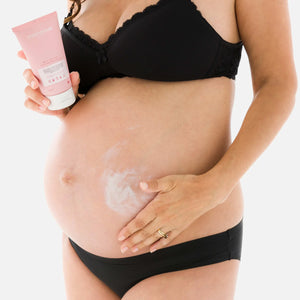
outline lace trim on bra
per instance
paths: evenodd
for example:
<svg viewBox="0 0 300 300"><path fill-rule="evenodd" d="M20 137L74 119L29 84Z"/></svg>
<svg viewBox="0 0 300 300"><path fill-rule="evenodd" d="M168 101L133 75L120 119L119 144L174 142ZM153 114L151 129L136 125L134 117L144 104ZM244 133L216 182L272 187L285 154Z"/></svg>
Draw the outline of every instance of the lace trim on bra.
<svg viewBox="0 0 300 300"><path fill-rule="evenodd" d="M102 49L102 47L108 47L116 38L119 35L130 25L132 24L142 16L146 15L158 9L163 5L175 0L160 0L155 3L144 8L144 10L134 13L129 19L125 20L121 26L117 28L117 30L111 34L109 36L105 42L100 43L94 39L88 34L83 31L73 24L72 20L67 24L66 24L80 40L93 48L97 50ZM206 19L205 19L200 11L192 0L185 0L191 7L195 11L214 33L219 39L222 43L230 47L236 48L240 47L243 43L243 41L241 41L234 43L224 40L220 35Z"/></svg>
<svg viewBox="0 0 300 300"><path fill-rule="evenodd" d="M84 44L98 51L102 49L102 45L99 43L89 35L87 34L76 26L74 25L72 21L71 20L68 24L64 24L64 26L78 38Z"/></svg>
<svg viewBox="0 0 300 300"><path fill-rule="evenodd" d="M122 31L126 29L129 25L133 23L141 16L146 15L156 10L162 6L171 0L159 0L159 1L153 4L146 7L141 11L139 11L133 14L129 19L125 20L121 26L117 28L117 30L111 34L109 36L105 42L101 43L100 43L94 39L88 34L83 31L73 24L72 19L68 24L64 24L70 28L73 32L80 40L89 45L93 48L97 50L102 49L102 47L108 47L113 41L116 37L122 33Z"/></svg>

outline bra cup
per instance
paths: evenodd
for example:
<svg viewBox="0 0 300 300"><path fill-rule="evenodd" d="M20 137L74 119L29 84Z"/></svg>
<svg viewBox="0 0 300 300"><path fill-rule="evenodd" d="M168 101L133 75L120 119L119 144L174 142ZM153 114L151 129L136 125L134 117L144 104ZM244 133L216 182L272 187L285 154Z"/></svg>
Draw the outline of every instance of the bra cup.
<svg viewBox="0 0 300 300"><path fill-rule="evenodd" d="M189 80L193 79L202 78L209 72L217 53L220 41L207 27L206 23L196 15L191 15L190 11L184 11L180 13L181 18L185 20L184 22L178 22L178 8L175 5L163 7L154 14L144 16L139 21L137 26L132 26L123 31L113 43L109 45L107 53L108 59L113 67L122 73L141 78L154 80L171 81ZM167 19L163 16L168 15Z"/></svg>
<svg viewBox="0 0 300 300"><path fill-rule="evenodd" d="M108 38L105 43L99 43L77 27L71 22L64 24L61 30L62 37L70 72L75 71L79 72L81 79L78 92L85 95L93 85L100 80L109 77L122 77L126 76L159 81L181 81L224 76L235 80L240 60L243 42L231 43L224 40L202 16L192 1L170 0L160 0L156 4L148 6L141 12L136 13L112 34Z"/></svg>

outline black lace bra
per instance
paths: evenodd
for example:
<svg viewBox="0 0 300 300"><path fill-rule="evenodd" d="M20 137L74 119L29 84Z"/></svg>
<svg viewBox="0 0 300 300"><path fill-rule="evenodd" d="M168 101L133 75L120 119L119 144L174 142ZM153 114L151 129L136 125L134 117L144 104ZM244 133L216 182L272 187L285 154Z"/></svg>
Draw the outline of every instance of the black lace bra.
<svg viewBox="0 0 300 300"><path fill-rule="evenodd" d="M109 77L122 77L126 76L159 81L181 81L224 76L235 80L240 60L243 42L232 43L224 40L207 21L191 0L159 0L158 2L147 7L142 11L136 13L120 27L103 43L99 43L74 25L72 21L64 24L61 29L62 37L67 60L70 71L79 71L81 80L78 92L84 94L99 80ZM72 7L68 15L72 14Z"/></svg>

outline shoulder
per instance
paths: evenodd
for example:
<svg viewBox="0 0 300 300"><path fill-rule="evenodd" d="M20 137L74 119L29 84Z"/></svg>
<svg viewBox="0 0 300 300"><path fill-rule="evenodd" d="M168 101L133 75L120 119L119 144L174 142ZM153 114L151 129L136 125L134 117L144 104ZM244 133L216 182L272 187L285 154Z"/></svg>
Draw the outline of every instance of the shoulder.
<svg viewBox="0 0 300 300"><path fill-rule="evenodd" d="M297 79L293 56L292 38L288 5L288 0L236 0L235 4L237 21L240 35L249 59L253 83L254 91L258 90L263 83L271 79L289 81L293 84L296 83Z"/></svg>
<svg viewBox="0 0 300 300"><path fill-rule="evenodd" d="M68 11L69 11L74 1L68 0L67 1L67 7Z"/></svg>
<svg viewBox="0 0 300 300"><path fill-rule="evenodd" d="M69 0L67 0L68 11L69 11L72 5L75 1Z"/></svg>

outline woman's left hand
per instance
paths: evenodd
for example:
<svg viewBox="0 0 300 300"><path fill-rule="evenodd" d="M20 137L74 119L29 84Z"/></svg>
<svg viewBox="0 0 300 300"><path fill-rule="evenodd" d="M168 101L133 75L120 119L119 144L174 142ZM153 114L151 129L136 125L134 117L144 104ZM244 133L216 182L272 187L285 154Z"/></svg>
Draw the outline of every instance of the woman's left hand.
<svg viewBox="0 0 300 300"><path fill-rule="evenodd" d="M199 175L186 174L182 175L170 175L157 179L145 181L146 185L140 182L140 188L147 193L159 192L119 233L118 240L123 241L121 247L122 254L128 249L134 252L151 245L150 252L153 252L169 243L199 217L223 201L224 195L218 188L220 186L209 172ZM165 239L158 232L158 228L168 235Z"/></svg>

